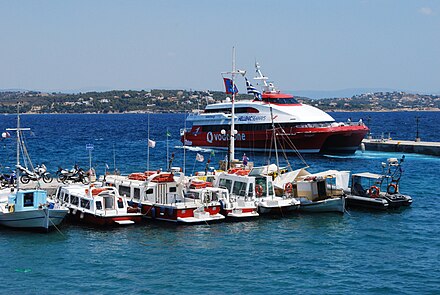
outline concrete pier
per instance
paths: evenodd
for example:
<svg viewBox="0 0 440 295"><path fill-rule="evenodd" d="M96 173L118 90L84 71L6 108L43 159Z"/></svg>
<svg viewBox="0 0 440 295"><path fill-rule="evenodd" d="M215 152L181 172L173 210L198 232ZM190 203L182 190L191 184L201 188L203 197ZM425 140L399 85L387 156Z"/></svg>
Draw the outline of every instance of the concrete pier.
<svg viewBox="0 0 440 295"><path fill-rule="evenodd" d="M40 189L47 190L49 196L55 194L56 190L61 183L54 179L52 183L45 183L42 181L39 182ZM20 183L20 188L23 189L34 189L38 187L37 182L33 181L31 181L27 184L24 184Z"/></svg>
<svg viewBox="0 0 440 295"><path fill-rule="evenodd" d="M392 152L415 153L429 155L440 156L440 142L434 142L412 141L401 140L383 139L364 139L362 143L365 145L365 150Z"/></svg>

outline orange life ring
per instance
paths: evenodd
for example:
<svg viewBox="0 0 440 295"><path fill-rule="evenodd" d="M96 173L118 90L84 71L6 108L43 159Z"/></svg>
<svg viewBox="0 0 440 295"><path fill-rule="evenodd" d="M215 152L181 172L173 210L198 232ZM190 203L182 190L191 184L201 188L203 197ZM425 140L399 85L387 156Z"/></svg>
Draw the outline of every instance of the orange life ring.
<svg viewBox="0 0 440 295"><path fill-rule="evenodd" d="M388 185L387 189L387 193L390 194L394 194L398 192L398 189L397 184L393 183L392 183ZM391 188L393 188L392 192L391 190L390 187Z"/></svg>
<svg viewBox="0 0 440 295"><path fill-rule="evenodd" d="M291 194L293 190L293 184L291 182L287 182L289 183L286 183L284 189L286 193Z"/></svg>
<svg viewBox="0 0 440 295"><path fill-rule="evenodd" d="M255 187L255 192L257 196L257 197L261 197L263 194L263 189L262 185L258 184Z"/></svg>
<svg viewBox="0 0 440 295"><path fill-rule="evenodd" d="M244 176L249 174L250 170L240 169L238 170L234 173L240 176Z"/></svg>
<svg viewBox="0 0 440 295"><path fill-rule="evenodd" d="M368 193L372 198L376 198L379 197L380 190L377 186L373 186L369 188Z"/></svg>

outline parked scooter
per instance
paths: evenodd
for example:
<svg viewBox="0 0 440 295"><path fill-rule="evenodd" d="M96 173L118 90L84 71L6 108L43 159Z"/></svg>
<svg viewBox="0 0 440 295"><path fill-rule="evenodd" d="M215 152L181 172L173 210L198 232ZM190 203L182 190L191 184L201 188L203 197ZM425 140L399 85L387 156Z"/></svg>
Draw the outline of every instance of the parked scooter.
<svg viewBox="0 0 440 295"><path fill-rule="evenodd" d="M90 182L86 172L81 168L77 165L75 165L73 169L69 170L61 168L60 166L58 170L56 173L58 182L67 183L68 181L75 182L80 182L84 184L88 184Z"/></svg>

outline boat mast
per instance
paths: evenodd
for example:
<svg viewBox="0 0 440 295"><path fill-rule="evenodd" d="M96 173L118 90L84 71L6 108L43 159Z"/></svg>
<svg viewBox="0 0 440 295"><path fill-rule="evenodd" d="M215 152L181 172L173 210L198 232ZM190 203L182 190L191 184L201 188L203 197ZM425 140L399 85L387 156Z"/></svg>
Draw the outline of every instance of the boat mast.
<svg viewBox="0 0 440 295"><path fill-rule="evenodd" d="M20 143L21 145L20 132L23 130L30 130L30 128L21 128L20 125L20 115L19 111L20 103L19 101L17 104L17 128L8 128L5 130L10 131L16 131L16 141L17 139L16 146L16 176L17 192L19 189L19 185L20 183L19 176L20 171L18 167L20 166Z"/></svg>
<svg viewBox="0 0 440 295"><path fill-rule="evenodd" d="M279 160L277 144L276 132L274 123L273 110L272 106L271 105L270 100L268 100L270 111L272 129L275 152L276 161L277 169L277 174L279 174ZM253 79L257 80L261 80L263 81L264 87L263 92L266 91L271 91L274 89L268 89L270 88L267 82L268 78L262 74L260 65L256 62L255 61L255 65L257 76Z"/></svg>
<svg viewBox="0 0 440 295"><path fill-rule="evenodd" d="M184 128L183 137L183 175L185 175L186 167L186 117L187 117L185 112Z"/></svg>
<svg viewBox="0 0 440 295"><path fill-rule="evenodd" d="M232 70L231 74L232 84L232 102L231 109L232 107L231 114L231 121L230 140L230 153L228 157L230 163L232 163L235 159L235 107L235 72L236 68L235 59L235 47L233 47L232 60Z"/></svg>
<svg viewBox="0 0 440 295"><path fill-rule="evenodd" d="M16 167L16 177L17 187L17 191L19 191L20 178L19 177L19 168L18 168L20 164L20 121L19 108L20 104L18 101L17 106L17 121L16 142L16 162L17 160Z"/></svg>
<svg viewBox="0 0 440 295"><path fill-rule="evenodd" d="M235 47L233 47L232 56L232 71L230 72L225 72L221 74L229 74L231 75L232 87L232 92L231 113L231 121L230 140L229 151L228 160L229 164L235 160L235 136L236 132L235 127L235 98L236 94L235 89L235 75L240 74L244 76L246 72L246 71L236 69L235 56Z"/></svg>
<svg viewBox="0 0 440 295"><path fill-rule="evenodd" d="M147 121L147 171L149 171L150 154L149 150L150 146L150 132L149 125L150 115L148 112Z"/></svg>

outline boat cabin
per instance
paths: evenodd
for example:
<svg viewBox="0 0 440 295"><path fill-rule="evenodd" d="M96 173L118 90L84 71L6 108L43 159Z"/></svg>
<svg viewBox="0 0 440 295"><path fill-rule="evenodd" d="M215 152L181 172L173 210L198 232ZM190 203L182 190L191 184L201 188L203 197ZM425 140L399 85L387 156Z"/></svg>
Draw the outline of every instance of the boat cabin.
<svg viewBox="0 0 440 295"><path fill-rule="evenodd" d="M296 189L295 197L301 198L305 198L311 201L317 201L326 199L330 197L340 197L344 195L344 189L348 188L349 175L349 171L342 171L330 170L322 172L308 175L298 179L296 182Z"/></svg>
<svg viewBox="0 0 440 295"><path fill-rule="evenodd" d="M47 192L43 190L20 190L16 192L11 192L8 196L8 207L10 212L19 211L25 211L38 209L42 209L47 203Z"/></svg>
<svg viewBox="0 0 440 295"><path fill-rule="evenodd" d="M272 178L268 176L251 174L252 170L248 175L243 175L226 173L222 173L219 175L215 186L217 187L226 188L231 195L237 197L244 197L246 201L248 199L253 199L263 197L271 197L275 196L274 188Z"/></svg>
<svg viewBox="0 0 440 295"><path fill-rule="evenodd" d="M352 195L367 197L374 191L370 188L377 187L378 191L373 192L379 194L381 186L383 177L382 175L367 172L357 173L352 175L351 182L351 186L350 191Z"/></svg>
<svg viewBox="0 0 440 295"><path fill-rule="evenodd" d="M121 197L120 196L114 187L91 187L84 185L69 185L59 187L56 194L57 199L71 209L75 209L95 215L114 215L126 213L128 207L126 199Z"/></svg>
<svg viewBox="0 0 440 295"><path fill-rule="evenodd" d="M183 174L175 174L167 172L160 172L162 173L150 175L146 181L129 179L127 176L109 175L106 178L106 184L116 187L120 195L124 195L133 202L140 203L144 202L151 203L169 204L185 202L190 200L184 197L184 187L180 180Z"/></svg>
<svg viewBox="0 0 440 295"><path fill-rule="evenodd" d="M207 187L203 188L197 188L189 189L185 194L185 198L198 199L205 203L213 202L223 200L229 200L229 195L228 190L224 188L214 187Z"/></svg>

